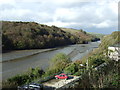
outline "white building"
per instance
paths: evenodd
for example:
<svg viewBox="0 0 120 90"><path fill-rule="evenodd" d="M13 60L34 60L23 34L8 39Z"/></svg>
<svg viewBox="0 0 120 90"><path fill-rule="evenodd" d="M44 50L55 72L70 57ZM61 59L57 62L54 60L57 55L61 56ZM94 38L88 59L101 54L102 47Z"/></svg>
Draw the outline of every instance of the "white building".
<svg viewBox="0 0 120 90"><path fill-rule="evenodd" d="M108 49L108 55L112 60L116 60L116 61L120 60L120 43L117 44L112 46L109 46Z"/></svg>

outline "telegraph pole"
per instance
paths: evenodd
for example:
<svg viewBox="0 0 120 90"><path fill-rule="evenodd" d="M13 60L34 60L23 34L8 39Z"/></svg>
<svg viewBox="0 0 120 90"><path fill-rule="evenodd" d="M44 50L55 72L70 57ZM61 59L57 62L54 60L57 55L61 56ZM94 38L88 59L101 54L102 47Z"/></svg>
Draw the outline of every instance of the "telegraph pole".
<svg viewBox="0 0 120 90"><path fill-rule="evenodd" d="M87 60L87 64L86 62L87 66L87 71L89 66L88 63L88 58Z"/></svg>

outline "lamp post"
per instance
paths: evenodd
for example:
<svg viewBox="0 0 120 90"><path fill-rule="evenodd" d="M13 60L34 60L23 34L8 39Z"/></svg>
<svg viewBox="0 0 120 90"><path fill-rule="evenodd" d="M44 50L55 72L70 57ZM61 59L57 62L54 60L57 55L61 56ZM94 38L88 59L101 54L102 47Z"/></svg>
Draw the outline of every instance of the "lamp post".
<svg viewBox="0 0 120 90"><path fill-rule="evenodd" d="M87 64L86 62L87 66L87 71L89 66L88 58L87 60Z"/></svg>
<svg viewBox="0 0 120 90"><path fill-rule="evenodd" d="M86 67L88 71L89 62L88 61L88 56L87 58L87 63L86 61L87 67ZM87 51L88 53L88 50Z"/></svg>

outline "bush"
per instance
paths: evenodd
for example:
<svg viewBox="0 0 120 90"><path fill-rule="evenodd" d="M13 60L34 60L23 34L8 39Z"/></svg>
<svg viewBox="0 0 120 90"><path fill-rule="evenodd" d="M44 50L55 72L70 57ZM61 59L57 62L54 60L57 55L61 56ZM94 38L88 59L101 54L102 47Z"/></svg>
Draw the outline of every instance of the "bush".
<svg viewBox="0 0 120 90"><path fill-rule="evenodd" d="M69 57L65 54L61 53L59 53L55 55L51 60L51 61L50 65L49 70L54 70L56 72L61 71L71 62Z"/></svg>
<svg viewBox="0 0 120 90"><path fill-rule="evenodd" d="M67 67L64 69L64 72L68 74L73 74L78 71L78 66L74 63L71 64Z"/></svg>
<svg viewBox="0 0 120 90"><path fill-rule="evenodd" d="M98 54L100 55L96 54L88 58L88 61L89 67L96 67L108 60L108 58L101 54L102 55Z"/></svg>
<svg viewBox="0 0 120 90"><path fill-rule="evenodd" d="M2 90L17 90L17 88L18 84L14 82L8 82L4 81L3 83L2 81Z"/></svg>
<svg viewBox="0 0 120 90"><path fill-rule="evenodd" d="M30 68L29 73L29 75L35 79L36 78L37 78L41 77L44 73L44 71L38 67L34 68Z"/></svg>
<svg viewBox="0 0 120 90"><path fill-rule="evenodd" d="M106 66L105 66L102 68L98 70L97 71L93 69L89 69L89 70L83 73L79 82L79 86L77 87L84 88L99 88L97 89L102 88L100 89L109 88L113 88L113 90L116 88L116 90L119 88L120 88L120 81L119 83L120 78L118 69L120 64L119 62L113 61L109 61Z"/></svg>
<svg viewBox="0 0 120 90"><path fill-rule="evenodd" d="M16 83L18 85L23 85L21 84L29 83L34 80L40 77L44 74L44 71L41 69L37 67L36 68L32 68L27 72L23 74L19 74L8 79L7 82L8 83Z"/></svg>

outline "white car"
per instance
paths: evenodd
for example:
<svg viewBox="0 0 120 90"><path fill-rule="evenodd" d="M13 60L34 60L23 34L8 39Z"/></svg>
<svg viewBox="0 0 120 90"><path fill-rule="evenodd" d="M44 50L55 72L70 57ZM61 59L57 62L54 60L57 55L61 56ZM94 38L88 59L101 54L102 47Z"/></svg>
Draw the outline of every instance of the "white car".
<svg viewBox="0 0 120 90"><path fill-rule="evenodd" d="M41 88L41 86L36 84L31 84L30 83L29 88Z"/></svg>
<svg viewBox="0 0 120 90"><path fill-rule="evenodd" d="M29 84L29 89L33 89L38 90L42 89L43 86L41 84L31 83L33 84Z"/></svg>

